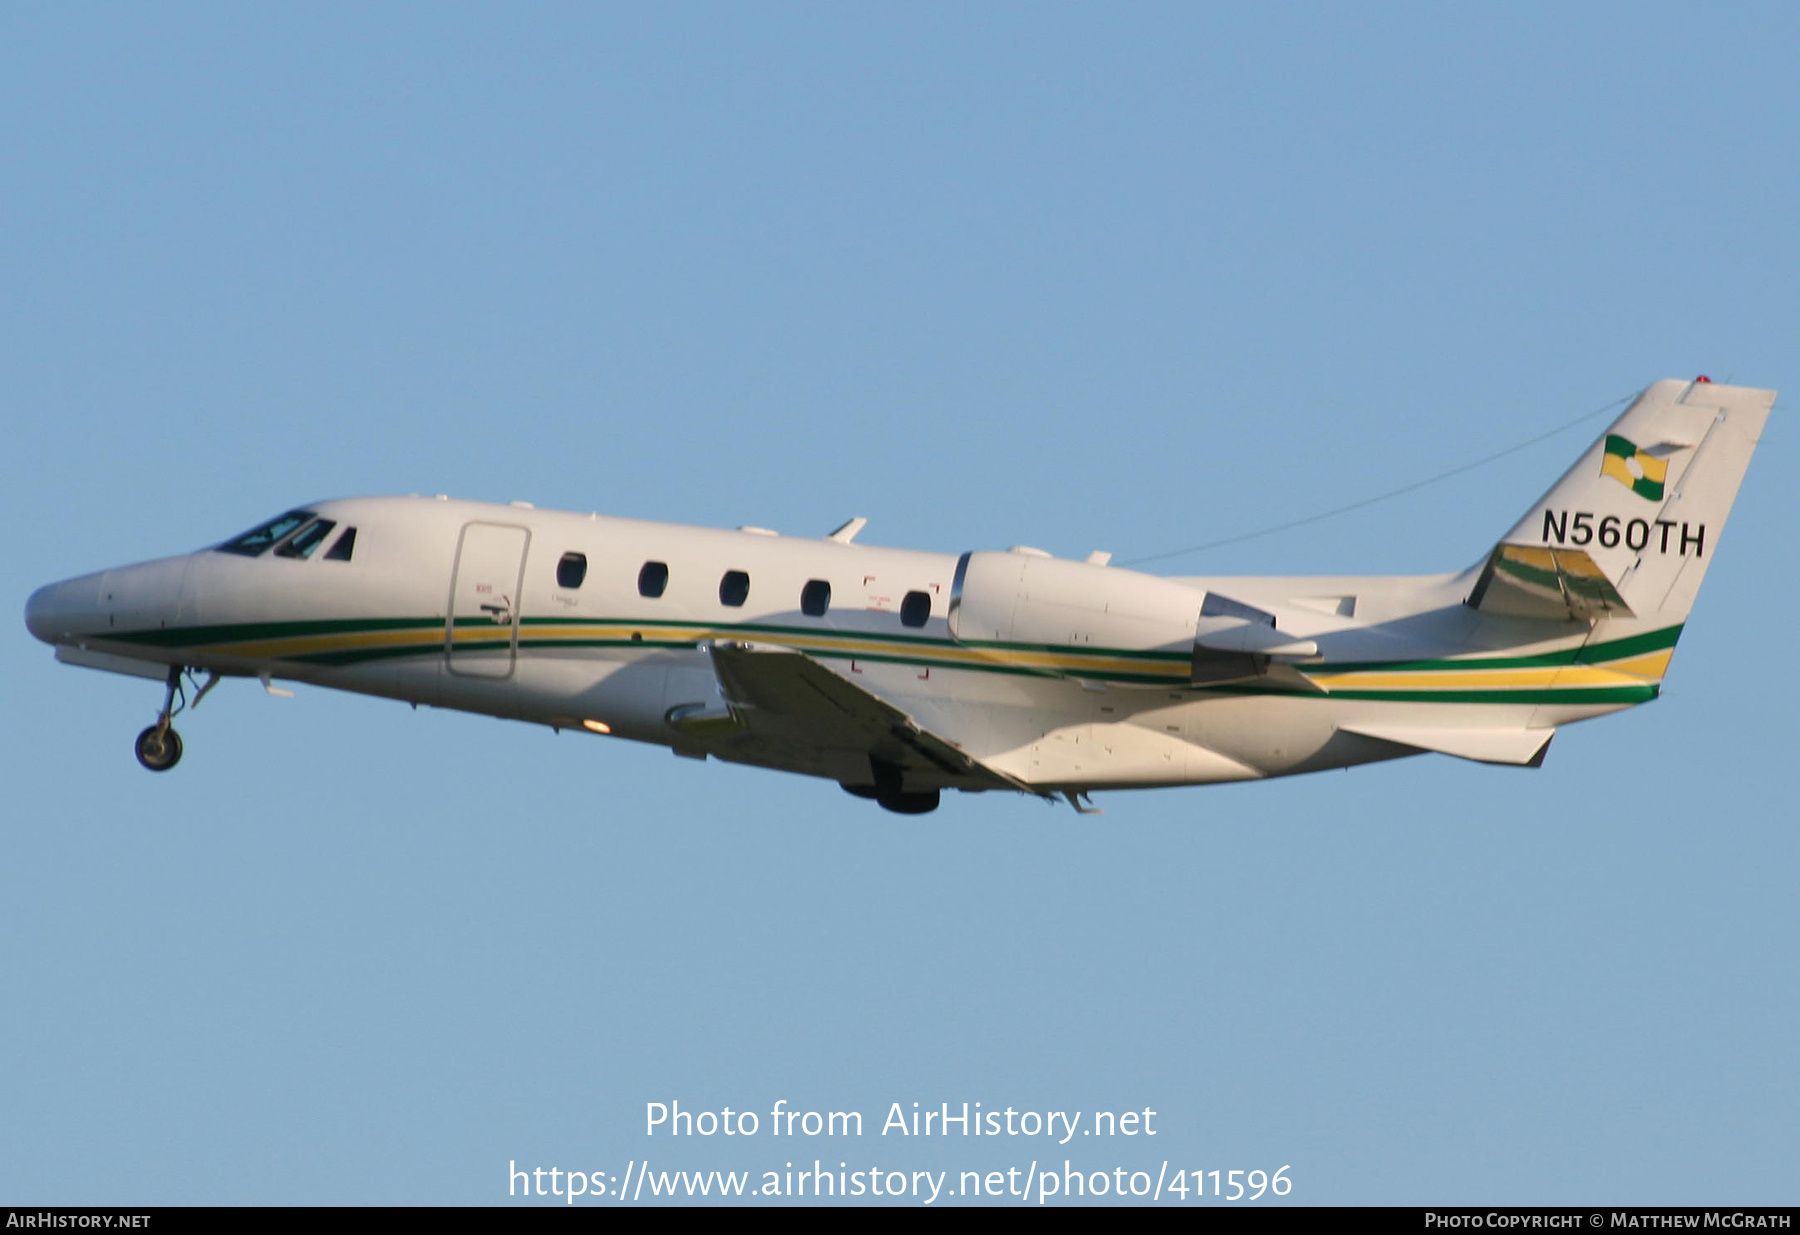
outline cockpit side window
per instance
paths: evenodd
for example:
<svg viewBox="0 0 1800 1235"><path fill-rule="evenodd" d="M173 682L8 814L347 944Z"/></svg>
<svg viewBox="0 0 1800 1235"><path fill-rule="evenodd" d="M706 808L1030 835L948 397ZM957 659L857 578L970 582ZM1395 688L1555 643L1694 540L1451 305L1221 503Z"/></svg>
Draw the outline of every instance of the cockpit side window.
<svg viewBox="0 0 1800 1235"><path fill-rule="evenodd" d="M285 557L306 559L316 550L336 525L334 521L319 519L308 525L302 530L277 547L276 554Z"/></svg>
<svg viewBox="0 0 1800 1235"><path fill-rule="evenodd" d="M326 560L350 561L354 552L357 529L354 525L346 529L324 556Z"/></svg>
<svg viewBox="0 0 1800 1235"><path fill-rule="evenodd" d="M313 518L313 512L298 510L289 512L267 522L229 541L217 546L217 550L249 557L256 557Z"/></svg>

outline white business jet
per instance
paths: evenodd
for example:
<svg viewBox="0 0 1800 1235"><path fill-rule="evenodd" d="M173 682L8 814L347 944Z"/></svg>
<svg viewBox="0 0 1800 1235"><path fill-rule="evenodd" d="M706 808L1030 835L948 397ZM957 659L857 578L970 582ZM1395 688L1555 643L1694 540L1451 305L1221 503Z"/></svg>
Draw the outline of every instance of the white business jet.
<svg viewBox="0 0 1800 1235"><path fill-rule="evenodd" d="M26 625L66 663L157 679L167 687L158 719L136 739L141 764L165 772L182 756L172 718L228 676L294 681L669 746L674 752L824 777L897 813L931 811L945 789L1061 795L1080 811L1093 791L1259 779L1434 752L1487 763L1538 766L1558 727L1654 699L1769 412L1775 393L1700 380L1654 383L1473 568L1427 577L1169 578L1019 547L953 556L858 545L859 517L821 539L788 538L756 527L727 531L426 497L337 499L294 509L207 550L56 582L29 598Z"/></svg>

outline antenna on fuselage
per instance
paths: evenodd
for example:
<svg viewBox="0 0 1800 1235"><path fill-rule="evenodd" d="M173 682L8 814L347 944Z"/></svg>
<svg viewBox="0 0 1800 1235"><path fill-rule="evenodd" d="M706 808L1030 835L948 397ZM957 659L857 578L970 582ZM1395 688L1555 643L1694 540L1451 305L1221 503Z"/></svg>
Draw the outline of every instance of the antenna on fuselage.
<svg viewBox="0 0 1800 1235"><path fill-rule="evenodd" d="M858 534L866 527L868 520L864 517L853 517L828 535L825 539L846 544L851 543Z"/></svg>

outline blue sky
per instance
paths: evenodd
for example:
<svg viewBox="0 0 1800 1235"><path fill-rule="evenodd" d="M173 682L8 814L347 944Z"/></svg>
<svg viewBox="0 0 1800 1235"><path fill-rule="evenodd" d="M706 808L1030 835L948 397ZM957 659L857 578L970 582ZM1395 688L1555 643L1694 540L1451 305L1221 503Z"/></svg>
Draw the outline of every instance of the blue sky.
<svg viewBox="0 0 1800 1235"><path fill-rule="evenodd" d="M1574 6L681 6L11 6L0 12L0 389L5 395L5 592L213 542L300 501L341 494L424 492L809 535L866 514L865 541L954 552L1016 544L1134 558L1243 533L1384 492L1513 445L1670 375L1791 386L1796 326L1795 14L1786 6ZM13 698L2 749L11 802L0 864L0 1203L508 1203L506 1166L762 1170L813 1159L887 1168L1288 1169L1305 1203L1792 1203L1798 1149L1793 673L1774 636L1793 601L1792 433L1779 403L1660 703L1563 734L1535 773L1430 758L1260 785L1102 796L1098 819L988 794L902 820L819 783L311 689L285 701L227 684L186 722L183 766L152 778L128 751L158 702L154 685L61 667L18 626L0 648ZM1158 564L1172 573L1429 572L1474 562L1599 430L1594 422L1485 468L1343 518ZM1158 1136L1120 1148L877 1136L891 1102L1158 1112ZM860 1110L872 1130L849 1144L645 1137L645 1103L766 1111Z"/></svg>

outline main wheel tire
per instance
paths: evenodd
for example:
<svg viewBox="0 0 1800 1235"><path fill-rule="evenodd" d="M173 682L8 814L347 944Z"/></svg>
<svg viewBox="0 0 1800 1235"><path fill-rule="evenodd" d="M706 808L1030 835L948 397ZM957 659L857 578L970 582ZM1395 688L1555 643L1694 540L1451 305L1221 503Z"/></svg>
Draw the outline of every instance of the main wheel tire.
<svg viewBox="0 0 1800 1235"><path fill-rule="evenodd" d="M179 762L183 749L180 737L174 729L154 725L139 733L135 746L136 757L142 766L151 771L161 772L169 770Z"/></svg>
<svg viewBox="0 0 1800 1235"><path fill-rule="evenodd" d="M879 805L885 809L895 813L913 815L928 813L938 808L940 795L938 789L920 792L905 792L884 794L876 798Z"/></svg>

